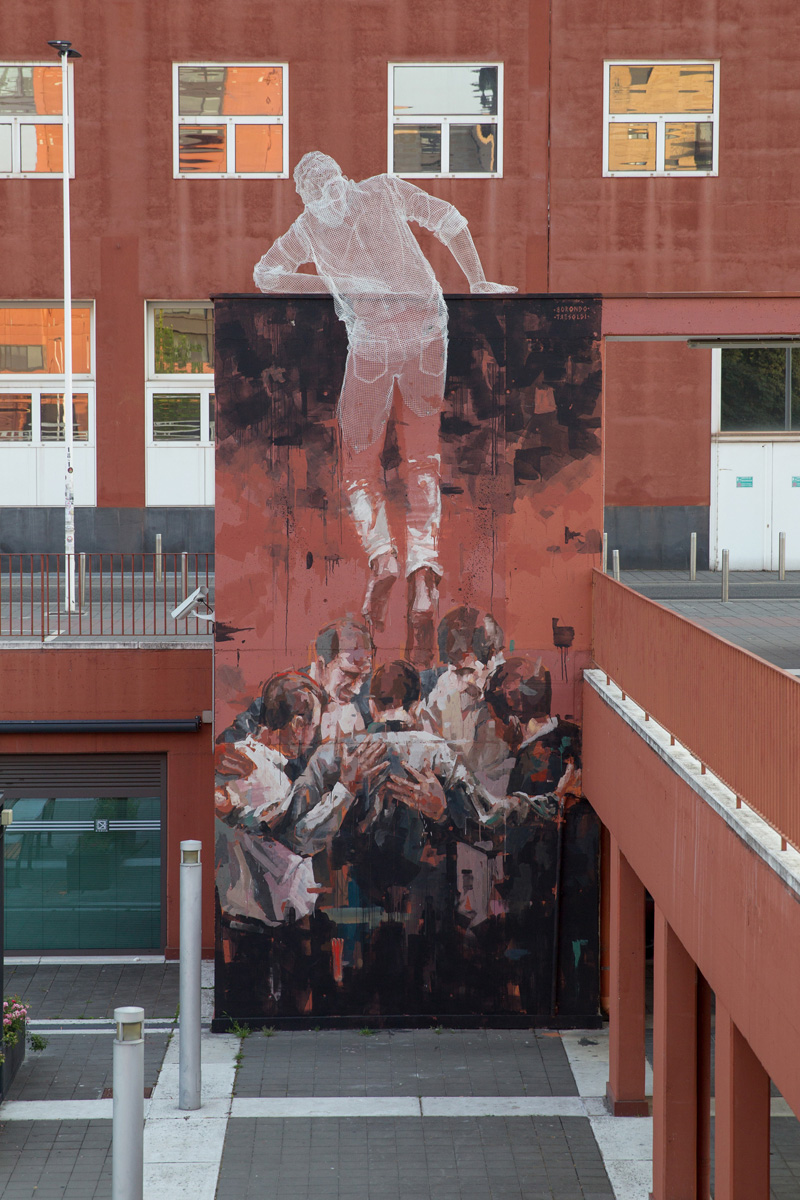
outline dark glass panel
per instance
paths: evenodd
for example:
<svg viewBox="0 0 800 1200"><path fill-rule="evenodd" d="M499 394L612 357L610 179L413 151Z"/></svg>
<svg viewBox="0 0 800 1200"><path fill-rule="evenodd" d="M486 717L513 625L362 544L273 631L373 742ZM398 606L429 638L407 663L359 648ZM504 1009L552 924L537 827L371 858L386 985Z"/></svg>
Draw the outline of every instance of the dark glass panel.
<svg viewBox="0 0 800 1200"><path fill-rule="evenodd" d="M64 406L63 394L41 394L41 441L63 441L65 437ZM88 395L84 393L73 393L73 441L88 441Z"/></svg>
<svg viewBox="0 0 800 1200"><path fill-rule="evenodd" d="M449 168L450 172L492 173L497 171L497 126L493 124L485 125L450 125L450 163Z"/></svg>
<svg viewBox="0 0 800 1200"><path fill-rule="evenodd" d="M782 349L742 349L722 349L721 398L721 430L726 431L776 431L785 429L785 377L786 351Z"/></svg>
<svg viewBox="0 0 800 1200"><path fill-rule="evenodd" d="M201 441L201 411L199 394L155 394L153 398L153 436L155 441Z"/></svg>
<svg viewBox="0 0 800 1200"><path fill-rule="evenodd" d="M403 125L394 126L393 149L393 170L399 174L410 174L426 172L441 172L441 125Z"/></svg>

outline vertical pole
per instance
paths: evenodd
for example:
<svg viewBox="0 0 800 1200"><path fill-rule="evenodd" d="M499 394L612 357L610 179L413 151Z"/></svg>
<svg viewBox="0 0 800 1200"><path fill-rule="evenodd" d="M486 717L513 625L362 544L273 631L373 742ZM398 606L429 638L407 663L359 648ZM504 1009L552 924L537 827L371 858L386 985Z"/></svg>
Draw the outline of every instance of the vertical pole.
<svg viewBox="0 0 800 1200"><path fill-rule="evenodd" d="M608 536L607 532L603 532L602 559L602 571L605 575L607 573L608 559Z"/></svg>
<svg viewBox="0 0 800 1200"><path fill-rule="evenodd" d="M609 1001L609 1076L606 1093L612 1115L626 1117L649 1116L649 1109L645 1093L645 889L621 852L615 838L610 835L610 978Z"/></svg>
<svg viewBox="0 0 800 1200"><path fill-rule="evenodd" d="M729 550L723 548L722 553L722 586L721 599L723 603L729 602Z"/></svg>
<svg viewBox="0 0 800 1200"><path fill-rule="evenodd" d="M73 385L72 330L71 249L69 184L70 168L70 116L68 102L68 68L69 46L60 51L62 82L62 159L64 312L64 386L63 405L66 460L65 483L65 564L66 572L65 607L68 612L76 611L74 565L75 539L73 442Z"/></svg>
<svg viewBox="0 0 800 1200"><path fill-rule="evenodd" d="M180 843L181 856L180 875L180 1006L179 1043L179 1108L183 1110L195 1110L201 1107L201 1033L200 1014L201 982L201 841L187 840Z"/></svg>
<svg viewBox="0 0 800 1200"><path fill-rule="evenodd" d="M770 1200L770 1083L768 1075L726 1010L717 997L715 1040L715 1195L718 1200Z"/></svg>
<svg viewBox="0 0 800 1200"><path fill-rule="evenodd" d="M143 1200L144 1054L144 1009L137 1007L123 1007L115 1009L116 1034L113 1045L113 1112L112 1135L112 1200Z"/></svg>
<svg viewBox="0 0 800 1200"><path fill-rule="evenodd" d="M779 579L785 582L786 572L786 532L779 532Z"/></svg>
<svg viewBox="0 0 800 1200"><path fill-rule="evenodd" d="M84 606L86 571L86 557L85 552L80 552L79 557L79 578L78 601L78 608L82 610Z"/></svg>
<svg viewBox="0 0 800 1200"><path fill-rule="evenodd" d="M188 553L184 551L181 555L181 567L182 589L182 599L186 599L188 592Z"/></svg>
<svg viewBox="0 0 800 1200"><path fill-rule="evenodd" d="M613 576L616 581L620 581L620 558L618 549L613 549Z"/></svg>
<svg viewBox="0 0 800 1200"><path fill-rule="evenodd" d="M162 536L159 532L156 536L155 578L157 583L161 583L163 579L162 541Z"/></svg>
<svg viewBox="0 0 800 1200"><path fill-rule="evenodd" d="M691 532L690 549L690 581L696 581L697 573L697 532Z"/></svg>

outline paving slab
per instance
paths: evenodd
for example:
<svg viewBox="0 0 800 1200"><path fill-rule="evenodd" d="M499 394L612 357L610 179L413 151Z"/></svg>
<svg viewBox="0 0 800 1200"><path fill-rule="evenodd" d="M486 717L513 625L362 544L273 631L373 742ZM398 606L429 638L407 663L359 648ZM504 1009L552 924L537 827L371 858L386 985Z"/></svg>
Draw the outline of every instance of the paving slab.
<svg viewBox="0 0 800 1200"><path fill-rule="evenodd" d="M179 968L177 962L155 964L50 965L46 964L5 966L4 995L19 995L29 1006L30 1020L112 1018L115 1007L132 1005L144 1008L146 1018L174 1018L178 1009L179 995Z"/></svg>

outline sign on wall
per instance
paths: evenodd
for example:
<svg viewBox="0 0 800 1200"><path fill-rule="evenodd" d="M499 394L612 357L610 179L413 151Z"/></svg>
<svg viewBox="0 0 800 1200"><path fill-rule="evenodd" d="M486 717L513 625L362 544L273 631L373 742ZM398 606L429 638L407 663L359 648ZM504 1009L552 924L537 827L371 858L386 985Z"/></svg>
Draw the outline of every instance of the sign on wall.
<svg viewBox="0 0 800 1200"><path fill-rule="evenodd" d="M450 298L446 384L441 406L405 403L440 367L442 347L422 346L419 361L394 373L390 361L347 362L346 334L329 298L236 296L216 298L216 651L218 971L217 1020L462 1019L528 1023L558 1018L577 1024L595 1018L598 1000L598 823L581 789L581 673L590 652L590 574L602 552L600 302L591 297ZM388 405L363 408L351 428L336 413L347 365L367 398L389 370Z"/></svg>

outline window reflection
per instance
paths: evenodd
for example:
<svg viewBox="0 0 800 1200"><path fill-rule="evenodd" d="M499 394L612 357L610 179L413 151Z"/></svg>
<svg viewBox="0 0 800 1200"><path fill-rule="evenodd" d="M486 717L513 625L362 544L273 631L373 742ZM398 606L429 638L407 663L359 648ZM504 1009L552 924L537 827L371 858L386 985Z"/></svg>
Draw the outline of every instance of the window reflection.
<svg viewBox="0 0 800 1200"><path fill-rule="evenodd" d="M37 373L64 374L64 317L63 306L0 305L0 373ZM72 324L73 370L76 374L89 374L91 370L90 354L91 348L91 308L86 305L72 305Z"/></svg>
<svg viewBox="0 0 800 1200"><path fill-rule="evenodd" d="M0 393L0 441L32 441L32 396L28 393Z"/></svg>
<svg viewBox="0 0 800 1200"><path fill-rule="evenodd" d="M450 155L449 170L453 172L493 172L497 170L497 155L496 150L497 126L493 124L481 125L459 125L451 124L450 129Z"/></svg>
<svg viewBox="0 0 800 1200"><path fill-rule="evenodd" d="M395 125L393 132L393 170L399 174L404 174L441 171L441 125Z"/></svg>
<svg viewBox="0 0 800 1200"><path fill-rule="evenodd" d="M181 116L225 115L256 116L282 116L282 98L283 72L282 67L253 66L225 67L221 66L181 66L178 70L179 112Z"/></svg>
<svg viewBox="0 0 800 1200"><path fill-rule="evenodd" d="M215 394L211 393L209 396L209 431L208 435L210 443L214 443L215 439Z"/></svg>
<svg viewBox="0 0 800 1200"><path fill-rule="evenodd" d="M207 126L183 125L179 127L179 171L184 172L197 172L224 173L227 167L226 129L225 125Z"/></svg>
<svg viewBox="0 0 800 1200"><path fill-rule="evenodd" d="M650 65L629 65L613 64L609 66L610 114L636 113L643 114L713 112L714 102L714 65L662 63Z"/></svg>
<svg viewBox="0 0 800 1200"><path fill-rule="evenodd" d="M743 348L739 349L723 349L721 379L721 430L726 431L776 431L785 429L787 359L791 350Z"/></svg>
<svg viewBox="0 0 800 1200"><path fill-rule="evenodd" d="M64 398L63 393L53 394L41 394L41 441L65 441ZM88 441L88 394L76 392L73 396L73 441Z"/></svg>
<svg viewBox="0 0 800 1200"><path fill-rule="evenodd" d="M608 126L608 170L619 171L654 171L656 167L656 123L613 123Z"/></svg>
<svg viewBox="0 0 800 1200"><path fill-rule="evenodd" d="M283 165L283 125L273 125L241 124L235 127L235 172L240 173L280 173Z"/></svg>
<svg viewBox="0 0 800 1200"><path fill-rule="evenodd" d="M6 65L0 66L0 114L25 115L61 115L62 109L61 66Z"/></svg>
<svg viewBox="0 0 800 1200"><path fill-rule="evenodd" d="M21 172L61 173L63 169L63 128L61 124L23 124L20 128Z"/></svg>
<svg viewBox="0 0 800 1200"><path fill-rule="evenodd" d="M213 373L214 345L213 313L210 306L179 308L156 306L154 310L154 370L156 374L186 374Z"/></svg>
<svg viewBox="0 0 800 1200"><path fill-rule="evenodd" d="M199 394L154 394L153 399L153 437L155 441L201 441L201 398Z"/></svg>
<svg viewBox="0 0 800 1200"><path fill-rule="evenodd" d="M498 66L402 64L394 67L394 112L396 116L419 115L498 115Z"/></svg>
<svg viewBox="0 0 800 1200"><path fill-rule="evenodd" d="M713 135L711 122L667 122L665 128L665 169L671 170L711 171L713 167Z"/></svg>

